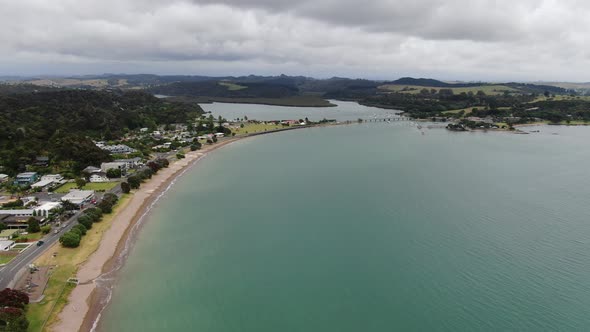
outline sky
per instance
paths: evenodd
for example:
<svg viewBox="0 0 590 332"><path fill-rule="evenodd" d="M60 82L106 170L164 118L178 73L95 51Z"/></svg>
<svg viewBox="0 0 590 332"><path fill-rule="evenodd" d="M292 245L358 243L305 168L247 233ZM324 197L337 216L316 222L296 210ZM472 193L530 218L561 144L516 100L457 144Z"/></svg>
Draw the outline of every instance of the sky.
<svg viewBox="0 0 590 332"><path fill-rule="evenodd" d="M78 75L112 73L139 73L205 75L217 76L258 74L263 75L302 75L320 78L335 76L376 79L393 79L405 76L471 81L590 81L590 2L579 0L405 0L199 0L0 0L0 75Z"/></svg>

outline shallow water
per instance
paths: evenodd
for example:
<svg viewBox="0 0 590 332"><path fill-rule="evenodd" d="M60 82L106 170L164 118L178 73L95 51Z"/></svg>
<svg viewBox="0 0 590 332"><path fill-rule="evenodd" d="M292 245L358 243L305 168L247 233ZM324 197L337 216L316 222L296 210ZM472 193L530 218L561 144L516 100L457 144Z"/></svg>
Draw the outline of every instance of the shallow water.
<svg viewBox="0 0 590 332"><path fill-rule="evenodd" d="M455 133L440 129L420 131L408 123L368 124L300 130L245 139L215 152L181 178L158 204L141 231L140 237L119 277L111 304L106 310L99 331L360 331L587 330L590 326L590 204L590 180L588 174L590 128L540 127L541 132L528 135L501 133Z"/></svg>

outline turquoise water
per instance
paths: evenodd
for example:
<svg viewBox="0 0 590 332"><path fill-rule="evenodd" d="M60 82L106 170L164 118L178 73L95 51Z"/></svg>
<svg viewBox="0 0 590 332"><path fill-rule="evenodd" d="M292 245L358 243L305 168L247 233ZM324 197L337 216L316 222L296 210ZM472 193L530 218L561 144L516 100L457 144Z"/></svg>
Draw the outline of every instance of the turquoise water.
<svg viewBox="0 0 590 332"><path fill-rule="evenodd" d="M542 127L540 133L521 135L502 133L453 133L442 129L426 130L424 135L407 123L369 124L299 130L241 140L208 156L182 178L156 206L119 276L111 303L101 319L100 331L409 331L590 330L590 180L589 173L590 151L585 143L590 139L590 128Z"/></svg>

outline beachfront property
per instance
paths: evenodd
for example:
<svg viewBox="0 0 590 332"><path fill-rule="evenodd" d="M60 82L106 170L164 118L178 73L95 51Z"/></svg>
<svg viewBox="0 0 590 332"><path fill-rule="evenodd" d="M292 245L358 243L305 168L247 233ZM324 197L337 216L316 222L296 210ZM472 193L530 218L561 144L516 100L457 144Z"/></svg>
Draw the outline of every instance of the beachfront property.
<svg viewBox="0 0 590 332"><path fill-rule="evenodd" d="M124 154L133 153L137 151L137 150L123 144L99 146L97 142L97 146L111 154Z"/></svg>
<svg viewBox="0 0 590 332"><path fill-rule="evenodd" d="M113 162L122 163L124 163L127 170L128 169L134 169L139 167L143 165L142 161L141 163L141 158L138 157L127 159L118 159Z"/></svg>
<svg viewBox="0 0 590 332"><path fill-rule="evenodd" d="M62 197L62 201L68 201L80 207L86 203L90 202L94 197L94 191L92 190L84 190L72 189L69 193Z"/></svg>
<svg viewBox="0 0 590 332"><path fill-rule="evenodd" d="M94 172L96 173L92 173L89 177L89 182L94 183L96 183L109 182L109 178L108 178L106 173L104 172Z"/></svg>
<svg viewBox="0 0 590 332"><path fill-rule="evenodd" d="M3 183L8 181L9 180L9 176L6 174L0 174L0 183Z"/></svg>
<svg viewBox="0 0 590 332"><path fill-rule="evenodd" d="M15 243L14 241L8 240L0 240L0 251L6 251L10 250Z"/></svg>
<svg viewBox="0 0 590 332"><path fill-rule="evenodd" d="M15 180L14 183L15 185L24 186L30 185L38 181L39 177L37 173L35 172L25 172L17 175Z"/></svg>
<svg viewBox="0 0 590 332"><path fill-rule="evenodd" d="M100 171L105 173L110 169L120 169L123 173L127 168L127 163L125 162L106 162L101 164Z"/></svg>

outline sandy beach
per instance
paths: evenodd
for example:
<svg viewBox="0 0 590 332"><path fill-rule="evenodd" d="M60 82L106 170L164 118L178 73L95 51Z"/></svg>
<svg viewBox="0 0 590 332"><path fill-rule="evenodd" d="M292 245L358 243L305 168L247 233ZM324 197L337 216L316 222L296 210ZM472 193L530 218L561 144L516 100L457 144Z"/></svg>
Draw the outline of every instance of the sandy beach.
<svg viewBox="0 0 590 332"><path fill-rule="evenodd" d="M168 187L171 182L188 167L192 165L209 152L215 150L242 138L240 137L226 140L210 146L205 146L200 150L187 153L185 158L170 164L168 168L163 169L142 185L139 189L134 192L129 204L114 216L114 221L111 227L104 235L98 248L78 270L77 277L80 283L71 293L67 304L59 315L59 322L48 328L53 331L89 331L101 310L99 301L93 296L96 288L95 280L103 273L124 243L128 231L141 217L146 208L153 202L161 191Z"/></svg>

